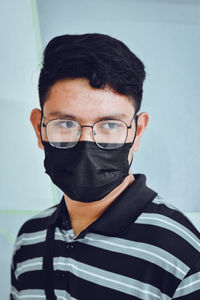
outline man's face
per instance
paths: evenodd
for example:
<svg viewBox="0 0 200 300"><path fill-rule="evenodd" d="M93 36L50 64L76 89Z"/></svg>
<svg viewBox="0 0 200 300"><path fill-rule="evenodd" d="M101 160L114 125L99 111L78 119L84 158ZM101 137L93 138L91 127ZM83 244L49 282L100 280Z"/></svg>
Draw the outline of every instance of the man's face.
<svg viewBox="0 0 200 300"><path fill-rule="evenodd" d="M92 125L96 122L105 119L116 119L124 121L128 126L132 123L132 127L129 129L126 142L132 142L134 137L136 128L135 124L135 120L132 121L135 111L132 101L126 96L118 94L109 88L102 89L98 89L91 87L87 79L67 79L56 82L52 87L49 92L43 108L43 117L45 123L50 120L58 118L66 118L76 120L82 125ZM138 144L140 137L148 122L148 115L144 113L139 115L138 122L138 130L135 142L130 151L129 156L129 160L131 160L132 153L138 149ZM36 109L32 111L31 117L31 121L36 131L38 138L38 143L41 149L43 146L40 140L40 132L38 131L40 119L40 111ZM80 141L94 141L94 139L91 128L83 127ZM45 131L43 127L43 139L46 140Z"/></svg>

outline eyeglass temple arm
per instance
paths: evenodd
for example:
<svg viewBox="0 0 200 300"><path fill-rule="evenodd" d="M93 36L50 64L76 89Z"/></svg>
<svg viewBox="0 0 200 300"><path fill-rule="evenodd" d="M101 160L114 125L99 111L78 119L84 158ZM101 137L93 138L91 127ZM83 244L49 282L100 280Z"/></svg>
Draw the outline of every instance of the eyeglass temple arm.
<svg viewBox="0 0 200 300"><path fill-rule="evenodd" d="M46 127L48 125L44 123L44 118L43 120L44 117L42 112L41 119L41 125L42 127Z"/></svg>
<svg viewBox="0 0 200 300"><path fill-rule="evenodd" d="M135 115L134 115L131 121L131 124L128 126L126 127L129 129L133 128L132 127L132 122L135 118L136 126L137 129L137 124L138 116L137 114Z"/></svg>

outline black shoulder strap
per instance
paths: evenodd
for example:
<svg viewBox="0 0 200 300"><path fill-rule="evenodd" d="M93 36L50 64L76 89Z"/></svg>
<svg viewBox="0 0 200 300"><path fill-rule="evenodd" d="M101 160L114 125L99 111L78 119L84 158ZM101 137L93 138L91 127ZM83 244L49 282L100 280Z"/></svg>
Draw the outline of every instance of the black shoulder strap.
<svg viewBox="0 0 200 300"><path fill-rule="evenodd" d="M54 271L53 267L54 247L54 242L55 226L51 225L47 230L46 241L44 257L43 262L43 272L45 288L46 299L49 300L55 300L57 299L54 293Z"/></svg>

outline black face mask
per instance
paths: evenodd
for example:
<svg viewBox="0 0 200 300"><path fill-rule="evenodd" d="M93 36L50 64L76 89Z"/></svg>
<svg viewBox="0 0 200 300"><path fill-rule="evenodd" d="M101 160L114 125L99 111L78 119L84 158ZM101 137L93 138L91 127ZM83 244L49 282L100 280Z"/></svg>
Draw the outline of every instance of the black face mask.
<svg viewBox="0 0 200 300"><path fill-rule="evenodd" d="M60 149L53 147L47 142L43 142L45 153L44 165L47 173L51 178L55 185L59 187L64 193L72 199L82 202L92 202L97 201L103 198L120 184L129 173L129 168L128 157L129 151L133 143L125 143L120 149L108 150L102 149L97 146L95 142L81 141L74 148L68 149Z"/></svg>

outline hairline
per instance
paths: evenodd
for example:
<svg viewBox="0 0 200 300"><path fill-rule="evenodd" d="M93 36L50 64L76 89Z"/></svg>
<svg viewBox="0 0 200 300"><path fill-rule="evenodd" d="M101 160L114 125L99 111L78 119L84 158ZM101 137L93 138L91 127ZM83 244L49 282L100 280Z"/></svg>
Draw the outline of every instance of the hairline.
<svg viewBox="0 0 200 300"><path fill-rule="evenodd" d="M48 99L47 99L50 93L52 88L56 83L66 80L70 80L83 79L87 79L90 86L94 88L95 89L100 90L104 90L106 87L109 88L115 92L119 95L121 95L126 96L128 101L132 104L135 110L135 115L138 111L138 109L136 109L136 101L134 97L130 95L122 94L120 94L107 84L104 88L97 88L90 85L90 82L87 77L80 77L76 78L66 77L65 78L59 79L54 82L48 89L45 96L42 101L43 106L42 104L41 110L43 111L44 106Z"/></svg>

